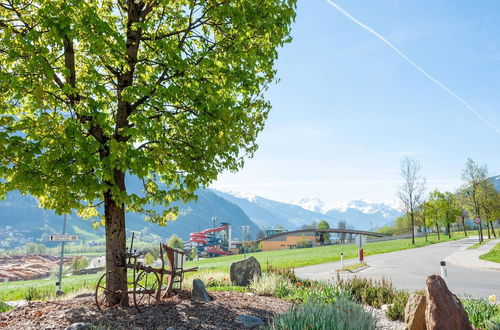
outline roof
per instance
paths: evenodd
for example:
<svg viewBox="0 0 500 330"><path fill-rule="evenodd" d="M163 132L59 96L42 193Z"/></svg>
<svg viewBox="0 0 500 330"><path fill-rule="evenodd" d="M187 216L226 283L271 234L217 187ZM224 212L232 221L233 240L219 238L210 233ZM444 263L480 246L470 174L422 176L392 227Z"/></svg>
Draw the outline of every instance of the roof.
<svg viewBox="0 0 500 330"><path fill-rule="evenodd" d="M388 235L374 232L365 231L350 229L332 229L304 229L279 233L275 235L264 238L257 241L262 241L281 236L285 236L287 235L301 233L303 234L310 233L316 234L321 233L337 233L356 234L360 234L368 236L383 237Z"/></svg>

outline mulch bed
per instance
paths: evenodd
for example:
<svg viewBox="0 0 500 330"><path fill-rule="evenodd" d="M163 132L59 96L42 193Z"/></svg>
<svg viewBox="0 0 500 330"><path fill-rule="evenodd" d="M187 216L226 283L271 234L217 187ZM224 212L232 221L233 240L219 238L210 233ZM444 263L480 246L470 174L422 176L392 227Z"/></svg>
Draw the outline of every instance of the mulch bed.
<svg viewBox="0 0 500 330"><path fill-rule="evenodd" d="M281 314L285 312L291 307L291 303L274 297L268 297L245 293L229 292L209 292L214 301L206 302L191 301L189 293L184 292L178 295L153 305L143 307L140 314L134 307L122 308L117 308L100 311L96 308L92 297L88 297L42 302L31 302L26 306L4 313L0 313L0 329L63 329L72 323L81 322L86 322L112 329L164 329L171 327L177 329L246 329L234 321L238 315L249 315L261 317L267 325L276 314Z"/></svg>

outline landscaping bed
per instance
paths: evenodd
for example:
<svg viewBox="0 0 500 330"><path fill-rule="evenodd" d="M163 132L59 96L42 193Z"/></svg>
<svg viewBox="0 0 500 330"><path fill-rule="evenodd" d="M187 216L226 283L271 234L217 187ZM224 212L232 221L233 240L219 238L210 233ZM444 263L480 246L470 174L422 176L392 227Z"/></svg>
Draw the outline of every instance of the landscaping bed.
<svg viewBox="0 0 500 330"><path fill-rule="evenodd" d="M140 314L134 307L124 308L118 308L101 311L97 310L92 297L31 302L26 306L8 312L0 313L0 329L63 329L70 324L78 322L87 322L101 329L166 329L170 327L178 329L246 329L234 320L239 315L250 315L262 318L267 325L276 314L283 314L292 306L290 302L273 297L261 296L247 293L229 292L213 292L209 293L215 300L208 302L195 302L191 300L189 292L185 291L179 295L166 300L161 303L145 307Z"/></svg>

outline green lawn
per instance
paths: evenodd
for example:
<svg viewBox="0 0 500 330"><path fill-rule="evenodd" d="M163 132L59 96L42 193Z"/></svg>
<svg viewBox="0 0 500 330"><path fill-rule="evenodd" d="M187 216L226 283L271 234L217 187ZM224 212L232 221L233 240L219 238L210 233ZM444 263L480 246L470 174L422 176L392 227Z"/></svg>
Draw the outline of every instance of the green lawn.
<svg viewBox="0 0 500 330"><path fill-rule="evenodd" d="M256 257L265 271L268 265L278 268L293 268L340 260L340 252L344 253L344 259L356 258L358 248L354 245L333 245L323 247L270 251L247 254ZM0 283L0 301L24 300L30 287L48 295L44 298L51 298L55 290L55 278ZM365 246L365 256L413 248L450 240L447 236L441 235L441 241L434 235L429 235L429 242L425 242L425 238L421 237L416 238L416 245L411 245L411 239L403 239L390 241L369 243ZM187 262L185 267L199 267L199 271L217 271L228 272L231 263L243 259L244 255L237 255L220 257ZM68 293L81 290L92 291L101 273L92 275L76 275L63 278L63 290ZM464 238L461 234L454 233L453 239ZM189 273L188 279L195 275L195 273Z"/></svg>
<svg viewBox="0 0 500 330"><path fill-rule="evenodd" d="M343 253L345 259L356 258L358 249L355 245L330 245L330 246L300 249L293 249L269 251L247 254L247 256L253 255L261 264L264 270L267 268L267 264L277 268L294 268L340 260L340 253ZM369 243L364 247L365 256L418 247L451 240L447 236L441 235L441 240L439 241L436 235L429 235L427 243L424 237L417 237L415 246L411 244L411 239L404 239L389 241ZM235 261L241 260L245 257L241 255L226 256L210 259L205 259L196 261L188 262L186 267L193 267L197 266L202 270L228 271L230 264ZM463 234L458 234L454 233L452 240L464 238Z"/></svg>
<svg viewBox="0 0 500 330"><path fill-rule="evenodd" d="M492 248L489 252L481 256L480 255L480 259L500 263L500 243L499 243Z"/></svg>

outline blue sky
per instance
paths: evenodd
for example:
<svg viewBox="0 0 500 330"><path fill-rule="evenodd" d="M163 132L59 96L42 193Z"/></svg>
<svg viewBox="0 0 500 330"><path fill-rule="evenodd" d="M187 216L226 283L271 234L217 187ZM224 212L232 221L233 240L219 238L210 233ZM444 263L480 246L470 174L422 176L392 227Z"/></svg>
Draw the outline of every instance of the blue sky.
<svg viewBox="0 0 500 330"><path fill-rule="evenodd" d="M276 66L280 82L269 89L267 96L273 106L265 129L258 138L259 150L239 173L223 173L212 186L219 189L251 193L282 201L289 201L309 197L318 197L327 202L338 202L359 199L387 202L394 201L401 180L399 174L400 158L405 155L412 155L422 166L422 175L426 177L428 190L436 188L453 191L461 184L461 172L467 157L487 166L493 174L500 174L500 135L469 111L466 107L411 66L380 40L348 19L324 0L299 0L296 21L292 28L293 41L282 49ZM381 34L426 71L464 99L492 125L500 131L500 1L401 1L397 0L361 1L334 1L356 18Z"/></svg>

